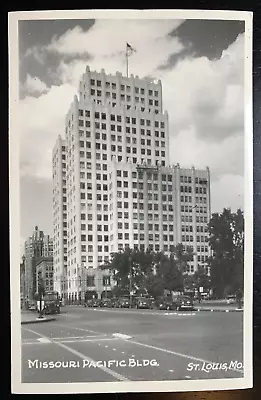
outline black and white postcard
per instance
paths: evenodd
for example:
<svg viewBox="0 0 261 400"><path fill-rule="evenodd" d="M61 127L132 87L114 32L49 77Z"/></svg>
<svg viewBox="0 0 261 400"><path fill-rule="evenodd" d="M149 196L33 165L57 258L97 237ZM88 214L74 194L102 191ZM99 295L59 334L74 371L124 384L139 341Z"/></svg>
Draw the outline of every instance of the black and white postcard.
<svg viewBox="0 0 261 400"><path fill-rule="evenodd" d="M123 10L14 12L9 14L10 198L12 363L12 393L82 393L195 391L252 388L252 230L253 226L252 91L252 13L239 11Z"/></svg>

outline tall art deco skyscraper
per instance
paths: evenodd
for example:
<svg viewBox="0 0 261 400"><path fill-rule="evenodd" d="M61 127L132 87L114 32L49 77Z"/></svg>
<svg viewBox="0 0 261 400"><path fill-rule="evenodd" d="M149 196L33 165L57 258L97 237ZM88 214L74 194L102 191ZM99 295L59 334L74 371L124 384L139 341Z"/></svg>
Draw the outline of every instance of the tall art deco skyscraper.
<svg viewBox="0 0 261 400"><path fill-rule="evenodd" d="M179 165L169 166L169 133L168 112L163 112L161 83L132 76L126 77L118 72L114 75L106 75L104 69L100 73L91 71L88 66L80 81L78 98L76 95L66 118L66 131L64 140L59 137L53 151L54 282L55 288L64 296L76 299L83 294L82 271L91 267L96 268L110 258L109 254L127 246L169 252L176 243L183 243L185 247L193 247L195 255L188 272L194 272L199 264L203 265L209 252L206 229L210 216L210 179L209 170L181 169Z"/></svg>

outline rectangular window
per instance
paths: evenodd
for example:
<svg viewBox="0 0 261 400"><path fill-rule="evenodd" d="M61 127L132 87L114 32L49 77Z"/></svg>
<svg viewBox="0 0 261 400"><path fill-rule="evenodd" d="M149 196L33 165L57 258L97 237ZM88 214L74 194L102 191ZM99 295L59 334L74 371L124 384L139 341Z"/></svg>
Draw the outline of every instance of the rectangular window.
<svg viewBox="0 0 261 400"><path fill-rule="evenodd" d="M93 276L88 276L87 279L87 286L90 287L95 286L95 277Z"/></svg>

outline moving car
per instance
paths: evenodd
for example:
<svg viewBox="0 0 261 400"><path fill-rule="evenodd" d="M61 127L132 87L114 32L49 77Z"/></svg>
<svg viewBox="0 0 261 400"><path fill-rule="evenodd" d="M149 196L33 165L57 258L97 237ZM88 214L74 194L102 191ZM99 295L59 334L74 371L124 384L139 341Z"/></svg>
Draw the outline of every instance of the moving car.
<svg viewBox="0 0 261 400"><path fill-rule="evenodd" d="M194 310L194 306L191 297L183 295L179 295L179 296L173 298L173 304L176 310Z"/></svg>

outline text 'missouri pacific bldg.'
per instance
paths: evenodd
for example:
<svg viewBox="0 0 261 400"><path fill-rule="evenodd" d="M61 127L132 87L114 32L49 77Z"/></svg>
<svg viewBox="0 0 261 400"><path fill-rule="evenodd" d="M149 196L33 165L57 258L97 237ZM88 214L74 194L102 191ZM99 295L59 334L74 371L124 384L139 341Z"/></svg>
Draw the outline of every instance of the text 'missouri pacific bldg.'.
<svg viewBox="0 0 261 400"><path fill-rule="evenodd" d="M204 265L206 258L210 253L206 228L211 216L210 201L210 170L182 169L178 164L169 166L169 130L168 113L163 111L161 83L133 76L127 77L118 72L114 75L106 75L104 69L99 73L87 68L80 81L78 97L76 95L66 116L65 139L59 136L53 150L53 211L54 247L53 251L54 269L54 286L63 296L76 299L83 295L82 283L80 278L82 269L96 268L107 260L112 252L116 252L128 245L132 248L148 249L169 252L174 245L181 243L186 247L193 247L195 255L188 272L195 272L199 265Z"/></svg>

